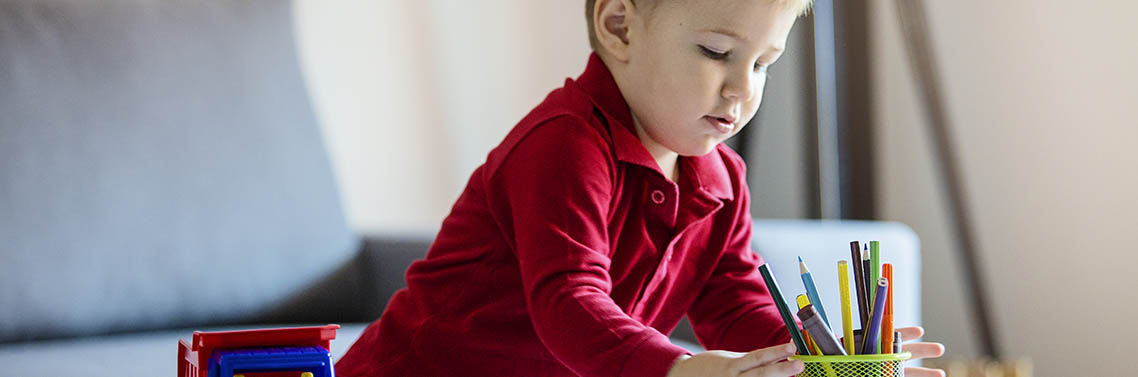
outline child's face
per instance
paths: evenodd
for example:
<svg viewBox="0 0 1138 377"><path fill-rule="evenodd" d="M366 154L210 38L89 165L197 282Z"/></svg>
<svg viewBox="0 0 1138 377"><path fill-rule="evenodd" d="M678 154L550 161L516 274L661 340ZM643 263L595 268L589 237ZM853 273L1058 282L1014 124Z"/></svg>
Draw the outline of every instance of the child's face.
<svg viewBox="0 0 1138 377"><path fill-rule="evenodd" d="M767 75L766 68L781 56L789 32L797 16L796 12L773 4L768 0L662 0L650 13L638 10L641 16L629 18L627 61L616 78L630 107L642 140L649 151L658 151L662 148L685 156L703 155L711 151L716 145L737 133L757 113Z"/></svg>

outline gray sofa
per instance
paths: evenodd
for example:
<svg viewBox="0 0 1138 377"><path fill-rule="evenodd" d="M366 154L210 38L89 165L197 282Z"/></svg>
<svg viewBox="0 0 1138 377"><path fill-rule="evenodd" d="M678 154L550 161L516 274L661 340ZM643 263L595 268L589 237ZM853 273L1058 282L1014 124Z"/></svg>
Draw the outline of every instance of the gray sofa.
<svg viewBox="0 0 1138 377"><path fill-rule="evenodd" d="M344 324L332 348L340 356L368 323L380 314L390 294L403 285L403 269L428 248L432 234L357 235L346 224L327 156L298 65L291 2L264 0L221 1L153 0L0 0L0 362L7 374L21 376L143 376L176 374L176 342L197 330L270 327L293 324ZM843 256L845 241L877 237L890 245L888 258L911 284L898 291L897 318L919 321L919 243L908 227L890 222L756 221L756 248L771 262L789 297L801 291L793 256L803 255L819 269ZM835 278L816 273L826 305L837 305ZM672 336L698 350L689 328L682 326Z"/></svg>

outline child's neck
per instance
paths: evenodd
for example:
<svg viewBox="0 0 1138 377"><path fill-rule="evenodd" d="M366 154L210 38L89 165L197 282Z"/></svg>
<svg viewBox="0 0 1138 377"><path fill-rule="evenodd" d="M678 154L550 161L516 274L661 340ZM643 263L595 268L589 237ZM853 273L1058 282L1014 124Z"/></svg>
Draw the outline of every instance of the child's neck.
<svg viewBox="0 0 1138 377"><path fill-rule="evenodd" d="M639 138L644 146L656 162L660 170L669 181L677 182L679 174L679 168L678 164L679 154L660 144L653 140L644 130L637 119L634 118L634 124Z"/></svg>
<svg viewBox="0 0 1138 377"><path fill-rule="evenodd" d="M679 168L678 160L679 156L676 152L667 151L668 154L664 156L657 156L654 154L653 156L661 170L667 179L673 182L678 182Z"/></svg>

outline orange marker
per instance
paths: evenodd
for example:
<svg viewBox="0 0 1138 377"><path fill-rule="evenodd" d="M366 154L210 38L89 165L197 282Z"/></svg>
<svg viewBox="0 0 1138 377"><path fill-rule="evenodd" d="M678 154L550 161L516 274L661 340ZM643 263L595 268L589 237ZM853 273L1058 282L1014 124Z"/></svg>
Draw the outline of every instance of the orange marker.
<svg viewBox="0 0 1138 377"><path fill-rule="evenodd" d="M887 291L883 317L881 327L882 325L881 333L882 337L881 342L881 346L882 354L889 354L893 353L894 332L893 319L893 289L894 285L893 278L893 268L892 264L887 263L882 266L882 276L889 282Z"/></svg>
<svg viewBox="0 0 1138 377"><path fill-rule="evenodd" d="M803 329L802 332L803 336L808 348L817 355L823 355L820 349L810 336L807 330Z"/></svg>

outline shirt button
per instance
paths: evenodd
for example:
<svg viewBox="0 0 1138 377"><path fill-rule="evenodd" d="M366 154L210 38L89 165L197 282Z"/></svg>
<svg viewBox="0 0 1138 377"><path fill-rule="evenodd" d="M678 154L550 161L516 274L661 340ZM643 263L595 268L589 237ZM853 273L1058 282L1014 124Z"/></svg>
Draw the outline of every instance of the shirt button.
<svg viewBox="0 0 1138 377"><path fill-rule="evenodd" d="M656 204L662 204L665 200L665 196L663 192L659 190L654 190L651 194L651 200Z"/></svg>

